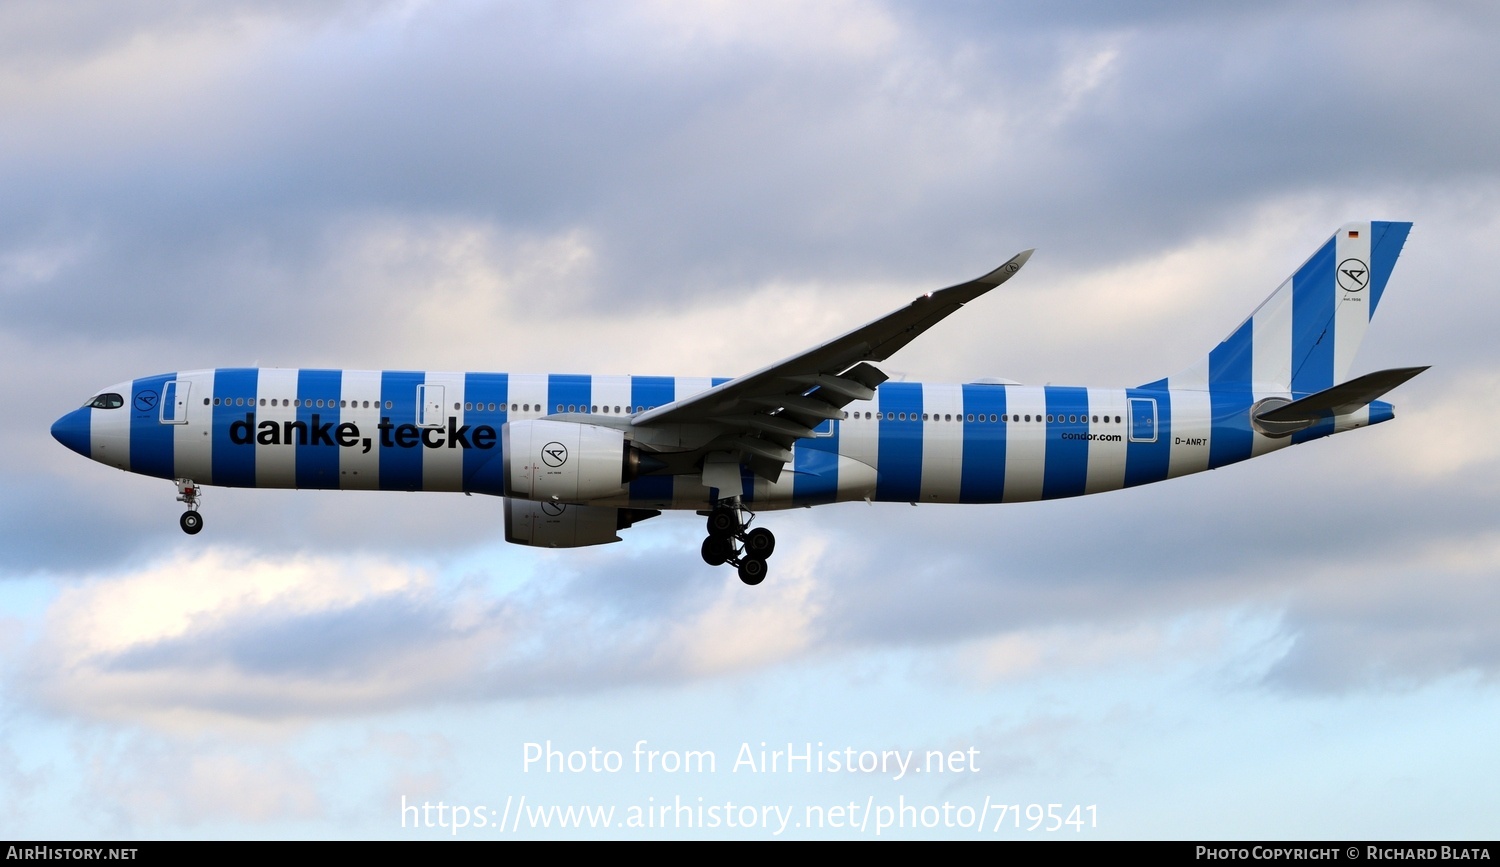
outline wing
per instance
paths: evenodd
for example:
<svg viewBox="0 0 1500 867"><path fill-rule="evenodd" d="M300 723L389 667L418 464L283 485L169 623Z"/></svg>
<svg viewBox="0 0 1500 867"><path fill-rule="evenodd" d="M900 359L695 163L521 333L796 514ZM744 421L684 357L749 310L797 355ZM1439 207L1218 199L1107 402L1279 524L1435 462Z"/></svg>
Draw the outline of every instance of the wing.
<svg viewBox="0 0 1500 867"><path fill-rule="evenodd" d="M903 308L796 355L693 396L638 414L632 422L643 444L676 438L682 446L695 446L694 452L724 452L738 463L747 463L757 475L775 481L790 458L795 440L813 435L813 429L826 420L842 417L842 408L854 400L868 400L888 377L868 362L885 360L929 328L974 299L1005 282L1025 264L1034 250L1026 250L982 277L921 296ZM694 432L687 436L651 436L673 429Z"/></svg>

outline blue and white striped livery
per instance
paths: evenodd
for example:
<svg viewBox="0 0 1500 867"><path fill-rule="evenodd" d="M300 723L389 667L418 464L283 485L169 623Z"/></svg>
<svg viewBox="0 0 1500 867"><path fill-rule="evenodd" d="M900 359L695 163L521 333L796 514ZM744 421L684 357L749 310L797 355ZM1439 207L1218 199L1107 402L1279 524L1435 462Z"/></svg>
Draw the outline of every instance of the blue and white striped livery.
<svg viewBox="0 0 1500 867"><path fill-rule="evenodd" d="M200 531L199 486L465 492L505 497L507 540L530 545L572 547L618 541L618 531L667 509L696 510L709 518L702 556L711 564L733 563L746 583L760 583L776 540L765 528L747 529L754 511L854 500L935 503L999 503L1068 497L1124 488L1223 466L1293 444L1390 419L1391 405L1376 399L1426 368L1403 368L1346 378L1410 229L1410 223L1368 222L1345 225L1215 349L1181 373L1132 389L892 382L875 366L941 319L1019 272L1032 252L1025 251L982 278L928 294L876 321L761 370L734 379L407 371L216 369L162 374L112 385L52 425L54 438L101 464L176 482L186 532Z"/></svg>

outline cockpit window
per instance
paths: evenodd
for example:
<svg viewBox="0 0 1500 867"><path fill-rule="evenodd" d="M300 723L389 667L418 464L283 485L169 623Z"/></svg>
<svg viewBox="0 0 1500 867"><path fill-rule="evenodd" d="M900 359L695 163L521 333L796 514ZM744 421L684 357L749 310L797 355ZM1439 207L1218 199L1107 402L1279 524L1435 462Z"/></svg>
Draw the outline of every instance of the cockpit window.
<svg viewBox="0 0 1500 867"><path fill-rule="evenodd" d="M122 396L116 393L105 393L96 396L88 402L84 406L100 409L113 409L122 407L124 403Z"/></svg>

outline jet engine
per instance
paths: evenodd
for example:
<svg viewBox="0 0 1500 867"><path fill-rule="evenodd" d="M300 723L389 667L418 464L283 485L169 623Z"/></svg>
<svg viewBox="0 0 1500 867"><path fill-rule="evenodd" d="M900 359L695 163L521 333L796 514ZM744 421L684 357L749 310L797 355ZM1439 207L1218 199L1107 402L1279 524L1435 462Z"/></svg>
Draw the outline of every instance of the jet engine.
<svg viewBox="0 0 1500 867"><path fill-rule="evenodd" d="M620 541L617 531L630 527L633 523L660 515L659 511L652 510L570 505L505 498L506 542L537 547L567 548L588 546Z"/></svg>
<svg viewBox="0 0 1500 867"><path fill-rule="evenodd" d="M642 452L627 440L623 431L597 425L539 419L505 424L502 430L506 496L521 499L568 503L575 503L622 494L625 485L659 462Z"/></svg>

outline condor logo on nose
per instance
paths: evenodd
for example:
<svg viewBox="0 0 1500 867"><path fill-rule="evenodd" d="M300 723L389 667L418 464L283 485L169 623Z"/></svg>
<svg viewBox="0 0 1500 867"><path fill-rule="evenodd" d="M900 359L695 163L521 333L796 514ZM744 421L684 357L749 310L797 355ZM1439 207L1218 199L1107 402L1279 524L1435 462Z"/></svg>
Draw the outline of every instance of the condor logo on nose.
<svg viewBox="0 0 1500 867"><path fill-rule="evenodd" d="M542 449L542 459L547 466L555 468L561 466L566 462L568 455L566 447L562 444L556 441L547 443Z"/></svg>

